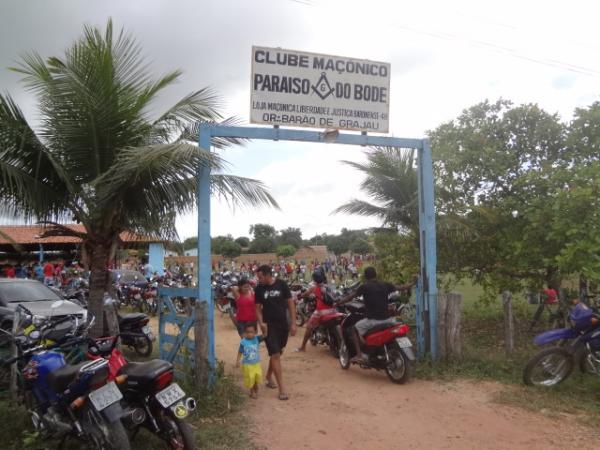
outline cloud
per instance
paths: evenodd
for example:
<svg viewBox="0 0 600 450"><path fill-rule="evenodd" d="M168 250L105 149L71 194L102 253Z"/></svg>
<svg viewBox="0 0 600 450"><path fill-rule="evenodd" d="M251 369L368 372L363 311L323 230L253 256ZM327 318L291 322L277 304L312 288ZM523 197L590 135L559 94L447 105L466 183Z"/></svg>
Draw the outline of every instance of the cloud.
<svg viewBox="0 0 600 450"><path fill-rule="evenodd" d="M495 4L471 0L403 2L391 0L346 0L317 0L303 4L287 0L218 0L201 2L190 0L103 0L64 0L42 1L3 0L0 4L0 67L12 66L22 53L35 50L44 56L60 54L81 34L83 23L103 26L109 17L135 35L157 76L171 69L181 68L184 73L179 83L166 91L155 106L157 111L164 109L189 92L209 85L218 90L226 103L224 113L248 120L251 45L280 47L390 62L392 67L390 125L390 135L419 138L439 124L455 117L465 108L484 99L508 98L518 102L532 102L569 120L573 110L599 99L597 84L600 76L600 39L596 23L600 6L595 2L572 0L566 9L562 3L510 0ZM282 212L265 209L230 211L222 202L213 201L212 224L213 234L247 235L250 223L269 222L279 228L301 226L305 236L320 232L377 225L377 220L329 214L332 209L351 198L361 195L357 187L361 179L355 171L337 162L342 159L364 160L361 148L262 141L223 151L223 157L231 163L231 173L260 179L269 185L283 208ZM0 69L0 88L12 93L30 121L37 120L35 99L19 85L19 75ZM196 218L192 215L178 219L180 235L196 235Z"/></svg>

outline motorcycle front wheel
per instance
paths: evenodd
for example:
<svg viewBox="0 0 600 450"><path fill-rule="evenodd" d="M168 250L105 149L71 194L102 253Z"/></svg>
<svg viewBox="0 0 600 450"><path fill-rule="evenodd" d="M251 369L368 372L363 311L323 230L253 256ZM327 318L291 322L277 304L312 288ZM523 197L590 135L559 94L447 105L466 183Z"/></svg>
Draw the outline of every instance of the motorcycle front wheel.
<svg viewBox="0 0 600 450"><path fill-rule="evenodd" d="M175 418L167 411L163 410L158 416L159 425L161 429L160 437L168 444L169 448L176 450L195 450L196 446L193 431L188 423L180 419Z"/></svg>
<svg viewBox="0 0 600 450"><path fill-rule="evenodd" d="M393 383L402 384L409 380L411 375L412 367L410 360L406 356L397 345L395 345L388 349L389 361L385 370L388 377Z"/></svg>
<svg viewBox="0 0 600 450"><path fill-rule="evenodd" d="M350 366L350 358L351 358L349 350L345 342L342 341L338 353L338 358L342 369L347 370Z"/></svg>
<svg viewBox="0 0 600 450"><path fill-rule="evenodd" d="M558 385L570 375L574 367L574 362L572 354L564 348L558 347L553 347L542 350L532 357L527 363L524 369L523 376L523 380L526 385L534 386L551 387Z"/></svg>

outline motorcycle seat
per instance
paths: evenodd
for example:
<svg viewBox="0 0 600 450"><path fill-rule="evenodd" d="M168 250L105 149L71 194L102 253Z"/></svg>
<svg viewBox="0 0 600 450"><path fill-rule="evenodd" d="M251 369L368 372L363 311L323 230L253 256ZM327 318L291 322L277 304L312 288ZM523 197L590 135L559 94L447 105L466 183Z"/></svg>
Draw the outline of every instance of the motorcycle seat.
<svg viewBox="0 0 600 450"><path fill-rule="evenodd" d="M47 378L48 385L56 392L64 392L67 388L69 384L73 381L79 372L79 370L86 364L90 361L85 361L75 365L66 365L50 373Z"/></svg>
<svg viewBox="0 0 600 450"><path fill-rule="evenodd" d="M140 387L143 389L150 389L155 379L160 375L165 372L173 370L173 365L165 360L155 359L150 361L137 363L131 362L122 367L119 371L119 375L127 375L128 377L126 383L130 386Z"/></svg>
<svg viewBox="0 0 600 450"><path fill-rule="evenodd" d="M365 336L380 331L390 328L391 328L399 324L399 322L393 322L389 321L391 322L386 322L379 324L376 325L369 329L368 330L365 334Z"/></svg>
<svg viewBox="0 0 600 450"><path fill-rule="evenodd" d="M131 314L119 315L119 323L130 323L140 321L144 319L147 319L147 315L143 313L129 313Z"/></svg>

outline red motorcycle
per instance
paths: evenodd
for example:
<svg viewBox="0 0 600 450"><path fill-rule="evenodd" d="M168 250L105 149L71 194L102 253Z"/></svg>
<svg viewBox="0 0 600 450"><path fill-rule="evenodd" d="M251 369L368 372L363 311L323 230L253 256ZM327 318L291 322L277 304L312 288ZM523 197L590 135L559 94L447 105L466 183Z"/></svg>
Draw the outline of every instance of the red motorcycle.
<svg viewBox="0 0 600 450"><path fill-rule="evenodd" d="M368 330L364 337L365 342L361 344L361 351L368 356L365 361L358 363L361 368L368 369L384 370L391 381L400 384L405 383L410 377L413 371L416 358L410 340L407 336L409 326L401 322L394 322L390 321L378 325ZM346 304L345 307L348 313L338 327L337 331L341 337L341 342L339 352L339 361L342 369L348 369L353 362L352 359L356 354L352 330L357 322L365 317L365 307L362 301L355 300Z"/></svg>
<svg viewBox="0 0 600 450"><path fill-rule="evenodd" d="M345 316L344 314L333 309L332 312L323 316L318 326L313 329L310 337L310 341L313 346L320 345L327 345L330 351L335 357L339 357L340 341L338 331L338 327Z"/></svg>

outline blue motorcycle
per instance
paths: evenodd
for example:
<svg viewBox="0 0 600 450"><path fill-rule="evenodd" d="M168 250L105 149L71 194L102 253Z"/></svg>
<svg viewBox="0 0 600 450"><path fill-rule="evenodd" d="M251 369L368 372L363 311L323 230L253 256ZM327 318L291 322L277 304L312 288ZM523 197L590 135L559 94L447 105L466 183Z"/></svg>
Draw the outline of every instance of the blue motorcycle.
<svg viewBox="0 0 600 450"><path fill-rule="evenodd" d="M18 373L18 393L27 408L36 431L45 439L58 439L63 443L71 436L97 449L108 450L130 450L129 439L121 420L124 415L120 402L123 397L120 390L114 382L107 383L108 375L108 359L99 359L69 366L58 348L62 346L71 347L73 339L80 339L74 335L79 328L77 317L65 317L52 323L41 332L35 331L26 336L20 335L14 338L17 355L0 362L5 367L16 364ZM53 330L69 321L73 322L73 334L65 333L62 342L55 342L49 347L47 337Z"/></svg>
<svg viewBox="0 0 600 450"><path fill-rule="evenodd" d="M524 384L546 387L551 387L557 385L569 377L577 364L583 372L590 371L600 375L600 316L583 303L578 303L570 312L571 327L551 330L538 335L533 339L536 345L546 345L551 344L555 346L540 351L529 360L524 368L523 377Z"/></svg>

